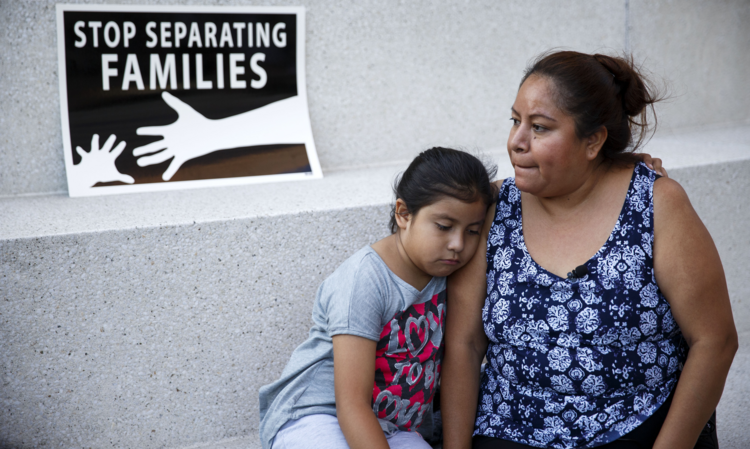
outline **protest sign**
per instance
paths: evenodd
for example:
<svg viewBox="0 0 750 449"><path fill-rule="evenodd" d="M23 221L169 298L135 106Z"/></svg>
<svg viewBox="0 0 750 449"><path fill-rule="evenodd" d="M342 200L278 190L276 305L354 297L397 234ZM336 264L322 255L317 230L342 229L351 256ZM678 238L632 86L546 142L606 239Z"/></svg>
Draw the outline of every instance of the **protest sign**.
<svg viewBox="0 0 750 449"><path fill-rule="evenodd" d="M113 5L57 5L59 69L63 144L70 197L317 178L322 177L309 121L304 70L304 9L300 7L220 7Z"/></svg>

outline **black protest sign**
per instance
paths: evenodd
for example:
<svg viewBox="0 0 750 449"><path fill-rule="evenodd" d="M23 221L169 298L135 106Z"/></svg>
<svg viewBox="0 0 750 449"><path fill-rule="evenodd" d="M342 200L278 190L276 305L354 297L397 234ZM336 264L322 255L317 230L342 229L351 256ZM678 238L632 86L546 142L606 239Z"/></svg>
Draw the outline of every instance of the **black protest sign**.
<svg viewBox="0 0 750 449"><path fill-rule="evenodd" d="M58 26L61 102L66 166L70 196L78 196L314 178L321 175L310 128L304 80L304 11L300 8L243 7L221 8L78 5L58 5Z"/></svg>

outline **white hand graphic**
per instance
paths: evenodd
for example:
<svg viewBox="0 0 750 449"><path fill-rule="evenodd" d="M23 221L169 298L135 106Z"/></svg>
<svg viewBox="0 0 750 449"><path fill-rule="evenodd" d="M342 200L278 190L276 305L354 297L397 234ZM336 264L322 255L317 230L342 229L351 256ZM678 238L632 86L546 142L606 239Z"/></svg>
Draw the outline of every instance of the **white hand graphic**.
<svg viewBox="0 0 750 449"><path fill-rule="evenodd" d="M289 143L304 143L309 134L309 130L305 125L307 121L305 116L306 108L299 96L275 102L260 108L222 119L214 120L208 119L184 102L167 92L163 92L162 97L167 104L178 113L178 119L171 124L162 126L141 127L136 130L138 135L163 136L163 139L134 149L133 153L139 166L147 166L161 163L173 158L162 177L166 181L170 180L180 167L187 161L219 150L250 146Z"/></svg>
<svg viewBox="0 0 750 449"><path fill-rule="evenodd" d="M118 181L130 184L134 183L134 178L128 175L120 173L115 166L115 160L120 156L126 145L126 141L121 141L113 150L112 148L116 140L116 136L112 133L101 148L99 146L99 134L94 134L91 141L91 150L87 152L79 146L76 146L76 151L81 158L81 162L73 167L72 180L75 184L84 188L88 188L93 186L99 182L107 182Z"/></svg>

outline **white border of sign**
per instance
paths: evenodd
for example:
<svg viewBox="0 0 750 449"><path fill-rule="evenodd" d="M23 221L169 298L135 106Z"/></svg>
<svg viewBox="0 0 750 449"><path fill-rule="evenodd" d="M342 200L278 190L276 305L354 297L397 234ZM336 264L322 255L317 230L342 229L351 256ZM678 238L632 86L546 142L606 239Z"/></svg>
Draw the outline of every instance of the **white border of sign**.
<svg viewBox="0 0 750 449"><path fill-rule="evenodd" d="M215 187L302 180L319 179L323 177L310 125L306 88L305 65L305 8L301 6L165 6L139 5L103 5L81 4L56 4L58 55L58 69L63 145L68 185L71 186L70 178L73 161L68 112L65 41L63 21L63 12L68 11L146 12L224 13L265 13L296 14L297 20L296 46L297 74L297 91L307 110L307 130L309 135L305 143L308 158L312 173L297 173L186 181L110 186L106 186L69 191L71 197L93 196L128 193L164 191L209 187Z"/></svg>

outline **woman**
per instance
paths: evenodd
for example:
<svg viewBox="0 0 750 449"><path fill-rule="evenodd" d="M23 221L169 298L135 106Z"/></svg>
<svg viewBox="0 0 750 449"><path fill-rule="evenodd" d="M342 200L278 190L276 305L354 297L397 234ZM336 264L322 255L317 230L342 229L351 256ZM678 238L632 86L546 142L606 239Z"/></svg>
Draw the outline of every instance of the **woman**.
<svg viewBox="0 0 750 449"><path fill-rule="evenodd" d="M516 176L502 182L496 207L490 209L482 234L487 241L467 266L453 275L448 284L449 310L442 389L445 449L472 447L481 448L567 447L640 448L693 448L699 442L717 448L712 417L738 344L723 269L713 241L677 181L659 177L626 151L637 149L648 129L646 109L658 100L631 61L602 55L559 52L541 56L526 72L511 111L513 125L508 140L508 151ZM483 357L488 361L480 380L479 372Z"/></svg>

